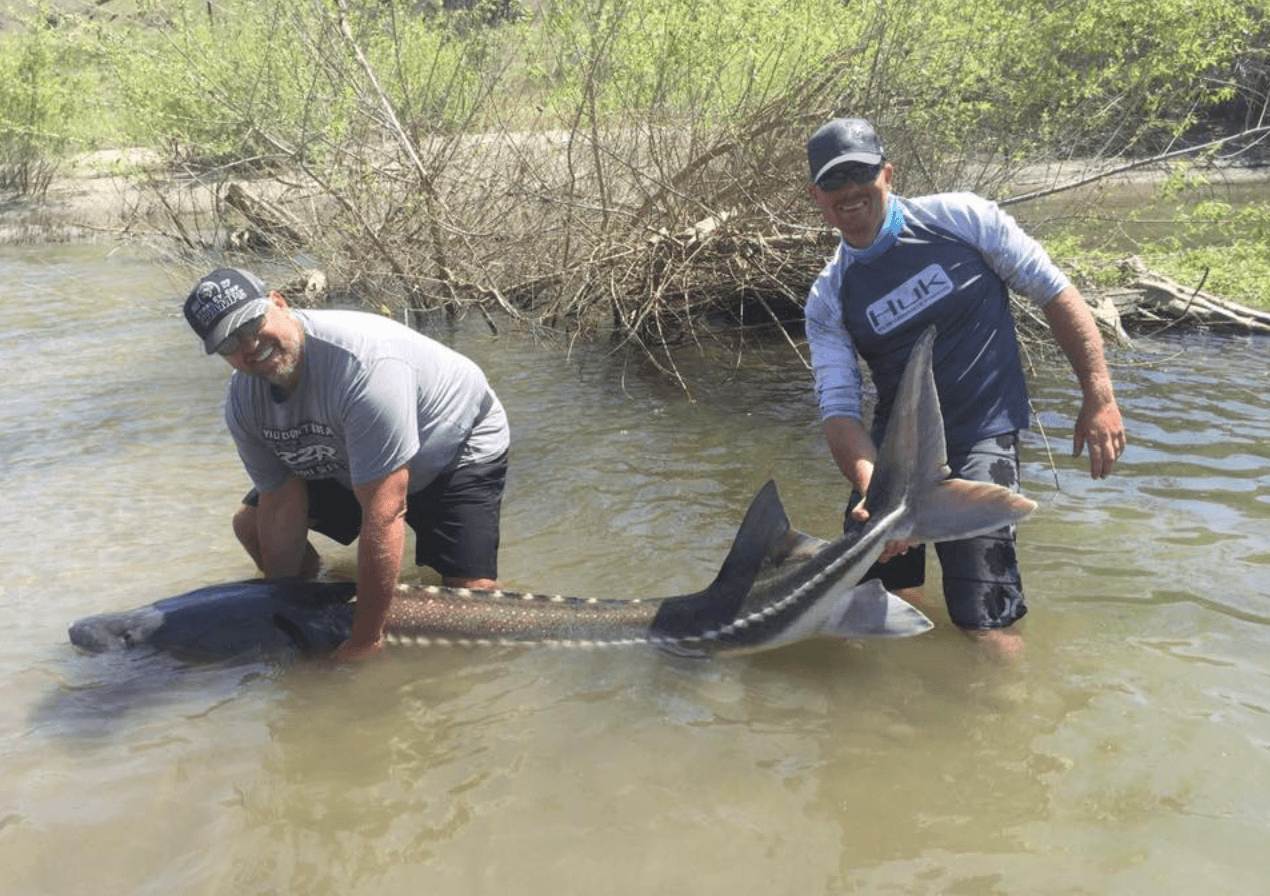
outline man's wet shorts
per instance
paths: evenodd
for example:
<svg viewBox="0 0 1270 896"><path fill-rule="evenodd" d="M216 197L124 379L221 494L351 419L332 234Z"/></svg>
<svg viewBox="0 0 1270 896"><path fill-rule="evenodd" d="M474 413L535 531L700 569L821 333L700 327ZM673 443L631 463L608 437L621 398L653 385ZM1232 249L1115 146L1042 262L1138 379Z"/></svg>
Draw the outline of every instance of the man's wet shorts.
<svg viewBox="0 0 1270 896"><path fill-rule="evenodd" d="M462 466L440 475L423 489L409 494L405 519L416 534L416 564L430 566L444 577L496 579L502 501L508 464L506 454L493 461ZM306 480L309 500L309 527L343 545L351 544L359 535L361 524L361 507L353 491L334 479ZM258 506L258 492L253 488L243 499L243 504Z"/></svg>

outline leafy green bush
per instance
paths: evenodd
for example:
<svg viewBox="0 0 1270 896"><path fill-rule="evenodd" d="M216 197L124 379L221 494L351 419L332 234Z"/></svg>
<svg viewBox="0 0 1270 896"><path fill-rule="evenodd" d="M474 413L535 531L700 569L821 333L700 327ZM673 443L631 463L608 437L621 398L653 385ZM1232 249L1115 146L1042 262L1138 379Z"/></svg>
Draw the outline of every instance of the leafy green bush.
<svg viewBox="0 0 1270 896"><path fill-rule="evenodd" d="M542 0L535 17L516 26L523 63L511 74L523 73L527 85L539 91L567 116L585 104L601 118L683 123L685 118L718 120L770 99L845 43L853 42L865 21L839 0L673 0L667 3L650 0L588 0Z"/></svg>
<svg viewBox="0 0 1270 896"><path fill-rule="evenodd" d="M1259 182L1215 184L1186 166L1177 166L1172 176L1160 182L1152 194L1132 208L1116 213L1113 224L1080 215L1044 236L1045 247L1065 268L1097 286L1114 286L1125 277L1118 264L1127 254L1139 257L1145 266L1182 284L1253 307L1270 307L1264 284L1270 281L1270 203L1260 197L1264 192Z"/></svg>
<svg viewBox="0 0 1270 896"><path fill-rule="evenodd" d="M315 76L315 56L303 42L309 36L287 20L288 12L261 4L210 5L204 10L180 4L151 4L145 18L99 31L101 59L119 107L128 111L121 123L126 141L163 150L177 161L201 165L226 164L258 168L305 146L306 135L338 132L343 118L341 98L321 89L325 84Z"/></svg>
<svg viewBox="0 0 1270 896"><path fill-rule="evenodd" d="M493 15L483 8L455 15L405 0L378 3L284 4L230 0L211 5L172 0L138 0L135 15L103 21L62 16L59 37L105 76L84 85L85 106L114 110L126 140L176 149L217 163L264 158L340 143L352 133L357 113L379 104L349 46L358 45L401 120L434 129L496 124L567 127L581 120L630 126L734 125L776 99L802 96L796 127L804 133L830 114L871 115L895 134L895 151L918 154L931 180L961 160L1118 153L1166 142L1189 125L1202 104L1227 101L1235 87L1219 79L1267 33L1255 9L1235 0L1023 0L898 0L868 5L825 0L542 0L515 15ZM48 91L70 71L64 59L40 79Z"/></svg>
<svg viewBox="0 0 1270 896"><path fill-rule="evenodd" d="M71 67L47 27L35 22L31 28L6 40L0 56L0 189L20 195L43 195L56 172L60 159L74 137L68 126L77 114L80 81L66 70Z"/></svg>
<svg viewBox="0 0 1270 896"><path fill-rule="evenodd" d="M1175 230L1161 245L1150 247L1144 254L1144 262L1184 284L1202 285L1205 291L1251 306L1270 307L1270 295L1266 294L1265 284L1270 282L1270 201L1235 205L1226 201L1205 199L1190 207L1182 206L1175 215Z"/></svg>

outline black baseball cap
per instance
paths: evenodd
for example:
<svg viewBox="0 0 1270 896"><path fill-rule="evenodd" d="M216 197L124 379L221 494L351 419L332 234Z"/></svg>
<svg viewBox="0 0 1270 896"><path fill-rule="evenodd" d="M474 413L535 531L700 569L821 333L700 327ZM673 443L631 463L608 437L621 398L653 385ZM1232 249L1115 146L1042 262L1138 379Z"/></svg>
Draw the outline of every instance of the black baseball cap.
<svg viewBox="0 0 1270 896"><path fill-rule="evenodd" d="M819 128L807 142L807 152L812 184L816 183L828 172L839 165L850 162L857 162L869 165L878 165L884 161L885 155L879 135L871 123L862 118L837 118Z"/></svg>
<svg viewBox="0 0 1270 896"><path fill-rule="evenodd" d="M271 303L264 283L255 275L240 269L226 268L212 271L195 284L184 303L184 313L188 323L203 341L207 354L212 354L229 335L244 324L266 313Z"/></svg>

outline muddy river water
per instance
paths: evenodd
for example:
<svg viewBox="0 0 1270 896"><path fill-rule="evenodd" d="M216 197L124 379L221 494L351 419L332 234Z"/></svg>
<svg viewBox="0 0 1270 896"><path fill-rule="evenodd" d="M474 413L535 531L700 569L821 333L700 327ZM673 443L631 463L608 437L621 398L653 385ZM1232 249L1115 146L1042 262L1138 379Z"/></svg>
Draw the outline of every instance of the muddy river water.
<svg viewBox="0 0 1270 896"><path fill-rule="evenodd" d="M186 668L169 661L79 656L65 638L71 620L254 574L227 524L246 482L220 418L227 366L199 351L178 310L186 285L151 258L101 245L0 247L0 482L0 682L0 892L16 894L659 894L1249 894L1265 892L1270 858L1270 342L1257 338L1159 334L1111 356L1131 443L1113 479L1094 483L1068 453L1078 394L1070 373L1038 370L1031 383L1039 423L1024 445L1025 490L1041 507L1021 528L1021 560L1032 613L1023 624L1028 658L1016 669L985 663L934 604L932 633L894 643L815 643L709 664L644 651L410 649L365 666L231 664ZM483 364L512 418L513 440L500 572L507 585L592 596L657 596L695 590L710 580L754 491L774 476L796 526L832 536L846 492L826 453L804 365L784 342L683 352L691 396L640 361L595 347L563 348L470 325L432 333ZM322 543L332 564L351 569L351 551Z"/></svg>

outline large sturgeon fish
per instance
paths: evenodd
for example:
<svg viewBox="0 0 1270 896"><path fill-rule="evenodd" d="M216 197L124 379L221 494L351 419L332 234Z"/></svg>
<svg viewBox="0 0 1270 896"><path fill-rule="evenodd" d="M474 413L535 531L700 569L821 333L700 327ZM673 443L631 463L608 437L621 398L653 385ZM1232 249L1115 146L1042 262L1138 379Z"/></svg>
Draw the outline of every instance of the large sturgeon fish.
<svg viewBox="0 0 1270 896"><path fill-rule="evenodd" d="M878 457L869 495L870 519L864 524L852 523L844 534L828 543L793 529L772 481L755 498L713 583L698 593L653 599L588 599L504 591L481 591L432 586L404 586L391 605L386 631L388 644L620 646L651 645L680 654L701 656L764 650L810 638L898 637L919 634L933 625L923 614L873 580L860 582L889 540L938 541L970 537L1016 523L1036 507L1031 501L1001 486L948 478L942 419L931 366L933 327L917 341L905 370ZM70 626L70 641L90 653L147 646L193 659L220 659L246 654L322 654L332 652L350 632L355 584L282 579L249 581L212 586L129 611L87 617Z"/></svg>

